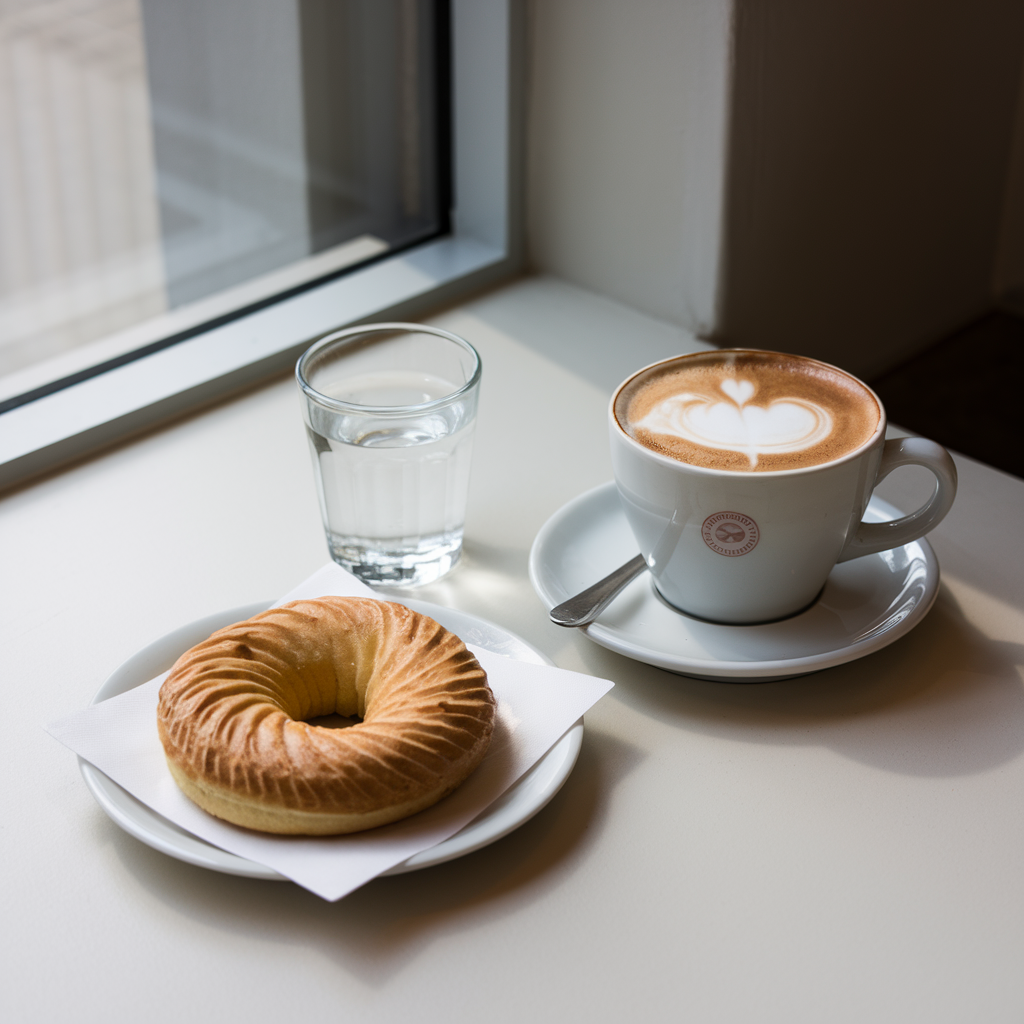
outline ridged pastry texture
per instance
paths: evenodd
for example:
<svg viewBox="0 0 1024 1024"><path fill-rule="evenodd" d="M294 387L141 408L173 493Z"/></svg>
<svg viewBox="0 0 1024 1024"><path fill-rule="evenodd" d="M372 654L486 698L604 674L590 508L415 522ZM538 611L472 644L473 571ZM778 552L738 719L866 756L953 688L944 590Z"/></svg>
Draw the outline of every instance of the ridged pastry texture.
<svg viewBox="0 0 1024 1024"><path fill-rule="evenodd" d="M214 816L257 830L285 834L327 835L359 831L395 821L432 805L460 785L482 760L494 729L495 703L482 668L460 639L429 618L398 604L371 599L329 597L286 604L221 630L183 655L173 666L159 693L158 729L172 775L185 794ZM303 720L335 713L364 719L348 728L325 728Z"/></svg>

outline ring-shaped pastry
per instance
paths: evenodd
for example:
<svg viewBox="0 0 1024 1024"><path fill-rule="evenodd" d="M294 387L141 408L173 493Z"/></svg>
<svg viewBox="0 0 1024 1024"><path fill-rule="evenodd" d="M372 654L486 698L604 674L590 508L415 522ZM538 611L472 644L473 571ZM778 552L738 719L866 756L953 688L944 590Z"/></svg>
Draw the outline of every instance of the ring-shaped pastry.
<svg viewBox="0 0 1024 1024"><path fill-rule="evenodd" d="M429 618L398 604L373 599L329 597L290 603L221 630L183 655L173 666L159 693L158 728L172 776L187 796L214 816L255 830L284 834L327 835L360 831L395 821L429 807L460 785L483 759L494 727L495 703L482 668L460 639ZM362 721L347 728L327 728L304 721L330 714L361 717Z"/></svg>

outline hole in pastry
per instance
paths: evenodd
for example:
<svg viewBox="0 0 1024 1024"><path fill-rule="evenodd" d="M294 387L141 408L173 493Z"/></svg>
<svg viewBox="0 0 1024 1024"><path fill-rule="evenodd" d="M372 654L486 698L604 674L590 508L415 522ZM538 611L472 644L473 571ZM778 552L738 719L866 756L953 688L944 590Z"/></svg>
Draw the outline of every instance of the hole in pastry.
<svg viewBox="0 0 1024 1024"><path fill-rule="evenodd" d="M305 720L308 725L336 729L347 728L360 723L363 719L358 716L345 716L335 713L313 717Z"/></svg>

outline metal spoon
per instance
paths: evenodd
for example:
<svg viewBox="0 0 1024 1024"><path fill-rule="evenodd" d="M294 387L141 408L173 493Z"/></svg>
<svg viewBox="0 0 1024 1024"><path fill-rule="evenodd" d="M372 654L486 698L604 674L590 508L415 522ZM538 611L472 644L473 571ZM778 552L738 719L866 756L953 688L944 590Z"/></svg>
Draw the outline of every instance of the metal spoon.
<svg viewBox="0 0 1024 1024"><path fill-rule="evenodd" d="M634 579L649 567L642 555L638 555L595 584L552 609L549 614L552 622L560 626L577 627L586 625L593 621L608 604Z"/></svg>

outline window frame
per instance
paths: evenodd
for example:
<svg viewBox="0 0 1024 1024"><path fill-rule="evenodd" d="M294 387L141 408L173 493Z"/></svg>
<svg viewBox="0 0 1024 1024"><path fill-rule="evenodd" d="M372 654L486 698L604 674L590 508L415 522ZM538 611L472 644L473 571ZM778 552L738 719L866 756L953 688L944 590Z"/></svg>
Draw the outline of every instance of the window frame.
<svg viewBox="0 0 1024 1024"><path fill-rule="evenodd" d="M377 319L404 320L517 272L521 263L517 129L516 48L521 45L520 4L517 0L451 0L452 123L452 204L450 233L405 250L211 328L0 414L0 490L285 371L316 338L341 327Z"/></svg>

